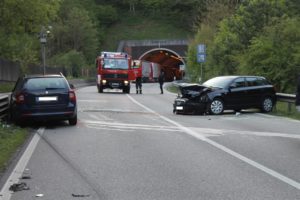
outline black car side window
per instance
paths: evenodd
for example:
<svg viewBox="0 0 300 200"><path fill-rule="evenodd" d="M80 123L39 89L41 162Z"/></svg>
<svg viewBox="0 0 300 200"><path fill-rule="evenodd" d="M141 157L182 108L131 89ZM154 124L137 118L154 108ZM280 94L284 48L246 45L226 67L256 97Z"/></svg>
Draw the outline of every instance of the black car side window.
<svg viewBox="0 0 300 200"><path fill-rule="evenodd" d="M259 86L268 85L268 83L265 79L261 78L258 78L257 81L257 85Z"/></svg>
<svg viewBox="0 0 300 200"><path fill-rule="evenodd" d="M249 87L254 86L258 86L259 84L258 80L256 79L258 78L252 77L247 77L246 80L248 88Z"/></svg>
<svg viewBox="0 0 300 200"><path fill-rule="evenodd" d="M235 80L234 81L230 86L230 88L238 88L245 87L245 79L243 78L239 78Z"/></svg>

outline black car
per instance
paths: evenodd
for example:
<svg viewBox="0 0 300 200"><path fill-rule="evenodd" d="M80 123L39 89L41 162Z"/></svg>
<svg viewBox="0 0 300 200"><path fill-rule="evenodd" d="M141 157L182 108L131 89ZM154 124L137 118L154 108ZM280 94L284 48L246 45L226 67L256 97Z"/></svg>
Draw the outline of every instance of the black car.
<svg viewBox="0 0 300 200"><path fill-rule="evenodd" d="M44 121L51 120L68 120L70 125L77 125L77 112L76 95L73 86L69 84L63 75L32 75L30 76L26 76L19 78L12 92L10 100L10 112L12 120L19 124L24 124L25 121L32 120Z"/></svg>
<svg viewBox="0 0 300 200"><path fill-rule="evenodd" d="M256 76L221 76L210 79L201 85L197 84L179 84L179 95L175 100L173 106L173 113L190 113L194 114L199 113L221 114L225 110L231 110L240 111L241 109L256 108L260 109L263 112L271 112L276 102L276 93L274 88L264 77Z"/></svg>

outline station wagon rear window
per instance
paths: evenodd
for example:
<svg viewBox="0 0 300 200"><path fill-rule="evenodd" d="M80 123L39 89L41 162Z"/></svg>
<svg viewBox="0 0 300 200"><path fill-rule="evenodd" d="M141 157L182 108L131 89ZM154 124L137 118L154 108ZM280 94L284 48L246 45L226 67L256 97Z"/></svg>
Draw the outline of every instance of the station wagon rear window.
<svg viewBox="0 0 300 200"><path fill-rule="evenodd" d="M66 81L62 78L34 78L32 79L27 79L27 80L24 87L28 90L44 90L59 89L63 89L68 88Z"/></svg>

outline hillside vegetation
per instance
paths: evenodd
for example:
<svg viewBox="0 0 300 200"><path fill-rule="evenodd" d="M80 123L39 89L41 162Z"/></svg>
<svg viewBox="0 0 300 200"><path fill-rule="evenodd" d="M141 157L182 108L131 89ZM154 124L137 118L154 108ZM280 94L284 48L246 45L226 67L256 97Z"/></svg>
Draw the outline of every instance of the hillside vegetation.
<svg viewBox="0 0 300 200"><path fill-rule="evenodd" d="M106 31L105 35L105 39L102 46L101 45L101 50L105 50L114 51L117 49L118 44L120 40L135 40L156 39L186 39L192 36L191 30L187 28L181 27L174 25L174 21L176 21L176 17L173 21L165 19L152 18L146 17L139 13L132 14L128 13L127 15L123 14L123 15L119 21L113 25Z"/></svg>
<svg viewBox="0 0 300 200"><path fill-rule="evenodd" d="M188 72L193 80L198 80L199 74L199 65L196 61L196 46L204 43L207 47L207 60L204 64L204 79L220 75L244 74L265 76L273 83L280 92L294 93L296 89L296 79L300 71L300 1L296 0L247 0L234 6L226 1L215 1L206 9L208 10L198 29L193 42L189 45L188 68Z"/></svg>
<svg viewBox="0 0 300 200"><path fill-rule="evenodd" d="M64 66L71 76L78 76L82 68L93 68L95 57L102 50L115 50L119 40L161 39L188 38L190 42L187 58L187 73L193 82L200 79L200 67L196 60L196 48L198 44L206 44L207 59L204 65L204 80L214 76L232 74L242 74L261 75L267 77L277 87L280 92L294 92L296 77L300 72L300 0L188 0L182 1L164 0L54 0L48 3L42 0L11 0L0 2L0 57L19 62L25 70L30 63L41 64L41 48L39 37L42 31L47 37L47 64L51 66Z"/></svg>

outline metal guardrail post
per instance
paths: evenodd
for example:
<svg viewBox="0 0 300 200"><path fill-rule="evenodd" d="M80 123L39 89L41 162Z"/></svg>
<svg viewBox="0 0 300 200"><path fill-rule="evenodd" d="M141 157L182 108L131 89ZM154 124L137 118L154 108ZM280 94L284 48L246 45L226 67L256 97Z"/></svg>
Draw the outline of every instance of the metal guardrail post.
<svg viewBox="0 0 300 200"><path fill-rule="evenodd" d="M284 102L288 103L287 104L287 109L289 113L292 111L292 105L295 104L296 99L296 95L294 94L277 93L276 93L277 101Z"/></svg>

